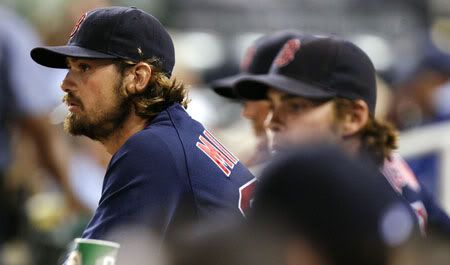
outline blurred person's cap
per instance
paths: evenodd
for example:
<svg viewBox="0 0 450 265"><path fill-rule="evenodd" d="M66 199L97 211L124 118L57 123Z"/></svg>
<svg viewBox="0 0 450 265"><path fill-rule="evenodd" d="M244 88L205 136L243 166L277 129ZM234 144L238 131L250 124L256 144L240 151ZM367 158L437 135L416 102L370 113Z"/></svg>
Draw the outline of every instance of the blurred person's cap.
<svg viewBox="0 0 450 265"><path fill-rule="evenodd" d="M228 98L234 99L238 98L232 89L237 81L242 78L254 75L267 74L275 57L287 40L295 37L299 33L293 30L287 30L285 31L279 31L262 37L256 40L252 46L247 49L240 66L240 73L236 75L216 80L211 83L211 88L219 95Z"/></svg>
<svg viewBox="0 0 450 265"><path fill-rule="evenodd" d="M304 146L301 150L290 153L274 163L263 172L259 186L256 191L252 211L248 216L250 227L262 227L262 233L269 233L269 238L278 238L282 235L286 236L285 240L306 239L314 248L322 250L331 259L333 264L384 264L388 249L402 245L408 241L416 230L414 215L409 206L391 187L375 166L351 159L338 149L327 146Z"/></svg>
<svg viewBox="0 0 450 265"><path fill-rule="evenodd" d="M268 88L270 87L281 90L290 94L312 99L329 99L339 97L353 100L360 99L364 100L368 105L370 113L374 113L376 102L376 92L375 69L367 54L351 42L333 37L323 37L308 35L298 35L286 41L274 61L268 74L248 77L240 79L235 86L237 94L246 99L264 99Z"/></svg>
<svg viewBox="0 0 450 265"><path fill-rule="evenodd" d="M432 42L426 46L423 58L420 62L418 67L420 70L425 69L430 69L439 72L443 74L450 75L450 54L445 51L438 48Z"/></svg>
<svg viewBox="0 0 450 265"><path fill-rule="evenodd" d="M131 61L136 63L142 60L156 57L162 62L162 70L170 76L175 62L175 55L173 43L171 37L161 23L153 16L141 10L134 7L107 7L92 10L82 15L74 27L66 46L47 46L34 48L31 52L31 57L38 63L44 66L55 68L67 68L66 57L72 57L98 59L122 59Z"/></svg>

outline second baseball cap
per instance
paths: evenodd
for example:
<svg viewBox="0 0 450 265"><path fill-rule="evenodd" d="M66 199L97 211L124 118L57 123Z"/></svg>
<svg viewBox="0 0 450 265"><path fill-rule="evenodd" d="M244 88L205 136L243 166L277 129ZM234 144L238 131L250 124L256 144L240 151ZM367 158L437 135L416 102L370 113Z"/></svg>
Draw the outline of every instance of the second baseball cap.
<svg viewBox="0 0 450 265"><path fill-rule="evenodd" d="M38 63L45 66L55 68L67 68L66 61L67 57L89 58L102 59L124 59L136 62L154 57L161 59L163 71L169 75L171 74L175 61L175 57L174 46L171 37L161 23L153 16L141 10L134 7L107 7L92 10L82 15L77 24L75 25L68 42L66 46L50 46L34 48L31 52L31 57Z"/></svg>
<svg viewBox="0 0 450 265"><path fill-rule="evenodd" d="M241 63L241 71L239 74L216 80L210 84L211 86L216 93L224 97L231 98L237 98L237 95L234 93L233 88L236 82L242 78L254 75L267 74L275 57L283 46L285 42L299 34L300 33L293 30L287 30L283 31L278 31L274 33L266 35L256 40L253 45L248 48Z"/></svg>
<svg viewBox="0 0 450 265"><path fill-rule="evenodd" d="M328 99L338 97L352 99L363 99L368 105L370 113L375 113L376 97L375 69L370 59L360 48L348 41L332 37L322 37L310 35L298 35L286 41L273 62L269 74L248 77L240 79L235 86L237 95L247 99L262 99L266 97L267 88L271 87L291 94L313 99Z"/></svg>

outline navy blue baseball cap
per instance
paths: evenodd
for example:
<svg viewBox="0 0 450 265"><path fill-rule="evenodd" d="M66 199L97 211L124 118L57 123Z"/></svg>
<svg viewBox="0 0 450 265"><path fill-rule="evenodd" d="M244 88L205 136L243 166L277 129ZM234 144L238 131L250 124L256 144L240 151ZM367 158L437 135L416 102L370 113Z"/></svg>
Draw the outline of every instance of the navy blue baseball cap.
<svg viewBox="0 0 450 265"><path fill-rule="evenodd" d="M107 7L92 10L82 15L72 32L66 46L47 46L34 48L31 52L31 57L38 63L44 66L55 68L67 68L66 58L71 57L100 59L122 59L131 61L136 63L142 60L155 57L161 60L163 71L170 76L175 62L175 57L174 46L171 37L161 23L153 16L141 10L134 7Z"/></svg>
<svg viewBox="0 0 450 265"><path fill-rule="evenodd" d="M236 82L242 78L254 75L266 74L269 72L272 62L286 41L294 37L300 33L294 30L286 30L284 31L279 31L262 37L256 40L253 45L248 48L241 63L241 73L236 75L216 80L211 83L211 88L218 94L224 97L235 99L239 97L234 93L233 88Z"/></svg>
<svg viewBox="0 0 450 265"><path fill-rule="evenodd" d="M339 97L353 100L358 99L364 100L368 105L370 113L374 114L376 103L376 86L375 69L369 57L359 48L351 42L333 37L324 37L300 34L287 40L274 60L268 74L246 77L239 80L235 86L235 92L240 96L246 99L253 100L266 98L267 89L271 87L295 95L312 99L329 99Z"/></svg>

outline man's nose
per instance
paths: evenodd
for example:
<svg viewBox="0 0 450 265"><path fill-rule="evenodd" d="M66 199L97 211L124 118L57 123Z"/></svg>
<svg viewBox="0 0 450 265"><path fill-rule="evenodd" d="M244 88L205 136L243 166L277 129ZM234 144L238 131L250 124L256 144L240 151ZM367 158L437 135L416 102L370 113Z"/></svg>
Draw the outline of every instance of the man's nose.
<svg viewBox="0 0 450 265"><path fill-rule="evenodd" d="M281 130L282 126L282 118L279 112L275 111L271 111L268 116L268 117L266 121L268 124L268 128L272 131L277 132Z"/></svg>
<svg viewBox="0 0 450 265"><path fill-rule="evenodd" d="M63 91L67 93L68 92L72 91L76 88L76 84L74 80L73 79L73 75L70 70L69 70L61 84L61 86L60 86Z"/></svg>
<svg viewBox="0 0 450 265"><path fill-rule="evenodd" d="M244 101L242 105L241 115L246 118L251 120L254 116L254 111L252 107L252 104L247 101Z"/></svg>

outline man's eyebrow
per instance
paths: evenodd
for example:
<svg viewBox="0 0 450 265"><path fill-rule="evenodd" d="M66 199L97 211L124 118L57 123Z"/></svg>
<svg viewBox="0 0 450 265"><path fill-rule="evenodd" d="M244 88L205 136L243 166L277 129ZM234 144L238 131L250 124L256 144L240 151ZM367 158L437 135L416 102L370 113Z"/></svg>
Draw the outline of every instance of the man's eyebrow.
<svg viewBox="0 0 450 265"><path fill-rule="evenodd" d="M290 94L285 94L283 95L282 95L280 99L283 100L287 100L299 98L302 98L296 95Z"/></svg>
<svg viewBox="0 0 450 265"><path fill-rule="evenodd" d="M74 63L78 61L78 59L76 58L66 57L66 59L65 60L67 65L69 65L70 61L74 62Z"/></svg>

